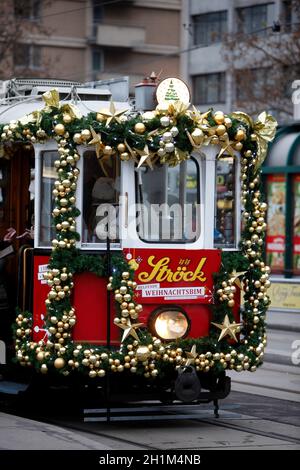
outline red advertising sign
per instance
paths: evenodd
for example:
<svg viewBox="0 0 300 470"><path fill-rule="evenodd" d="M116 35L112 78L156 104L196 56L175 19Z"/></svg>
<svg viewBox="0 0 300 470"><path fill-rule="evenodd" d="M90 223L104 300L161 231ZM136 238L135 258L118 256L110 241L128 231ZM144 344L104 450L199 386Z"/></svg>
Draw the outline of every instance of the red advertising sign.
<svg viewBox="0 0 300 470"><path fill-rule="evenodd" d="M46 314L46 308L45 301L47 297L48 293L50 289L47 282L44 278L44 273L48 270L49 256L42 256L38 255L34 257L34 291L33 314L33 340L37 342L38 341L43 340L47 341L48 337L48 334L45 328L44 321Z"/></svg>
<svg viewBox="0 0 300 470"><path fill-rule="evenodd" d="M294 209L293 232L293 267L295 273L300 273L300 175L294 175Z"/></svg>
<svg viewBox="0 0 300 470"><path fill-rule="evenodd" d="M221 251L214 249L210 250L150 249L126 249L125 254L130 266L136 270L135 279L137 283L136 295L139 302L143 304L150 303L179 303L198 303L207 304L212 303L213 297L213 273L219 272L221 260Z"/></svg>

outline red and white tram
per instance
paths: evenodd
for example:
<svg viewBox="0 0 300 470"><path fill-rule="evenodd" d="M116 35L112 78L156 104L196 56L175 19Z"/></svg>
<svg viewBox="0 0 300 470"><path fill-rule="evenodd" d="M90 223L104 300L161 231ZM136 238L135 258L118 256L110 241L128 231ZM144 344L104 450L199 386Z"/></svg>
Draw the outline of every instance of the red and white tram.
<svg viewBox="0 0 300 470"><path fill-rule="evenodd" d="M139 112L122 102L102 101L59 100L58 91L49 90L35 100L15 106L2 115L1 139L4 150L31 144L34 151L34 247L25 246L20 261L23 306L17 315L15 331L17 360L21 365L31 367L54 380L57 372L68 380L74 378L88 383L93 380L103 387L110 381L111 393L125 394L138 390L140 399L146 394L161 397L168 389L168 398L185 401L216 400L229 394L230 382L225 370L253 371L261 364L266 341L264 324L265 314L269 302L267 294L269 269L263 261L266 204L261 199L259 174L267 143L274 135L276 122L264 112L255 123L244 113L201 112L189 104L185 84L175 79L167 79L158 87L156 108ZM141 96L153 91L154 83L145 83L137 90Z"/></svg>

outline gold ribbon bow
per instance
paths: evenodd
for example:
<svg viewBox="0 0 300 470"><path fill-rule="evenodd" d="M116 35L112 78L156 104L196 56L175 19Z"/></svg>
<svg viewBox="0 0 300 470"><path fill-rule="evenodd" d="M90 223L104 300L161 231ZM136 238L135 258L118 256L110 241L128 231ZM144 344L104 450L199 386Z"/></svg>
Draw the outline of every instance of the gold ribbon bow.
<svg viewBox="0 0 300 470"><path fill-rule="evenodd" d="M40 111L33 111L33 112L24 116L19 119L20 124L24 126L31 123L36 123L37 127L40 124L42 116Z"/></svg>
<svg viewBox="0 0 300 470"><path fill-rule="evenodd" d="M54 89L53 89L46 92L42 95L42 97L46 105L46 109L49 108L57 108L61 109L63 113L68 113L74 120L75 118L79 119L83 116L82 115L80 111L75 105L67 103L62 105L60 103L60 99L58 90Z"/></svg>
<svg viewBox="0 0 300 470"><path fill-rule="evenodd" d="M269 142L270 142L274 139L276 131L277 123L276 119L265 111L260 114L255 122L252 119L252 118L245 113L241 112L236 112L230 115L234 118L240 120L246 123L251 128L253 133L257 136L257 161L255 167L256 171L263 163L266 157Z"/></svg>
<svg viewBox="0 0 300 470"><path fill-rule="evenodd" d="M59 104L60 100L59 98L59 94L58 90L54 89L53 89L46 92L42 95L42 97L47 107L52 107L59 108Z"/></svg>

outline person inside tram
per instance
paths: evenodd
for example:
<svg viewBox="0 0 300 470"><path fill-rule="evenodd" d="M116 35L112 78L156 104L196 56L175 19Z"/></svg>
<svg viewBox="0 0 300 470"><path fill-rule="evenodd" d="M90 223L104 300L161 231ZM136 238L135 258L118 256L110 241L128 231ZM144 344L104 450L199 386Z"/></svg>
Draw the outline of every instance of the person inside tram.
<svg viewBox="0 0 300 470"><path fill-rule="evenodd" d="M92 155L86 160L85 169L84 198L83 199L83 220L85 224L84 233L84 242L105 242L108 234L112 242L118 240L118 230L116 218L114 215L118 216L118 200L120 188L120 178L114 165L111 161L102 163L100 166L96 159Z"/></svg>

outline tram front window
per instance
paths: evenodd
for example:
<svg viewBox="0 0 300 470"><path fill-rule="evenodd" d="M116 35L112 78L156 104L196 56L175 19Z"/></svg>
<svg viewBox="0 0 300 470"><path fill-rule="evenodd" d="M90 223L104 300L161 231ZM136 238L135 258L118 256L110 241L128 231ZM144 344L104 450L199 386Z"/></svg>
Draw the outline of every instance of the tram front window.
<svg viewBox="0 0 300 470"><path fill-rule="evenodd" d="M136 170L136 185L137 213L137 230L140 238L147 242L161 242L186 243L195 241L199 237L200 229L200 215L198 210L200 202L199 179L199 168L197 163L194 159L190 159L174 167L170 167L166 165L155 166L153 170L146 167L142 167Z"/></svg>
<svg viewBox="0 0 300 470"><path fill-rule="evenodd" d="M43 247L51 245L51 241L54 237L55 233L52 224L52 212L54 204L54 198L52 193L54 182L57 178L57 176L54 165L54 161L58 159L58 153L55 151L46 151L42 153L41 168L41 190L40 213L39 245Z"/></svg>
<svg viewBox="0 0 300 470"><path fill-rule="evenodd" d="M119 242L118 214L120 185L120 167L119 160L110 157L98 160L95 151L85 151L83 158L83 216L82 239L83 243L105 243L108 237L113 242Z"/></svg>
<svg viewBox="0 0 300 470"><path fill-rule="evenodd" d="M235 161L233 157L224 157L216 161L216 189L215 214L214 243L216 247L234 248L236 244L235 227L235 216L236 208L235 204L236 194L236 186L235 181L236 177L235 170Z"/></svg>

